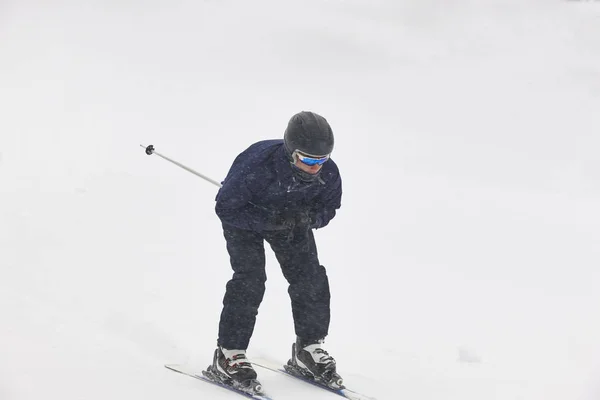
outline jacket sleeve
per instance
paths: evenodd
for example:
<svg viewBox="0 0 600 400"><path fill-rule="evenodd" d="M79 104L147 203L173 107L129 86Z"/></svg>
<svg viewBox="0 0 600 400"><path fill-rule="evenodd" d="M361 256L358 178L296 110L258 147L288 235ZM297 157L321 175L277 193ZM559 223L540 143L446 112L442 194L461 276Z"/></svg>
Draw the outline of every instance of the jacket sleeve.
<svg viewBox="0 0 600 400"><path fill-rule="evenodd" d="M251 200L253 196L252 185L252 174L247 175L237 170L236 172L227 177L216 196L216 204L215 209L216 213L222 222L243 229L257 231L263 230L265 223L269 220L270 216L267 210L253 204Z"/></svg>
<svg viewBox="0 0 600 400"><path fill-rule="evenodd" d="M342 187L341 176L338 174L336 178L331 185L331 189L326 192L324 197L317 204L314 210L314 216L311 228L316 229L322 228L328 225L328 223L336 216L336 210L341 207Z"/></svg>

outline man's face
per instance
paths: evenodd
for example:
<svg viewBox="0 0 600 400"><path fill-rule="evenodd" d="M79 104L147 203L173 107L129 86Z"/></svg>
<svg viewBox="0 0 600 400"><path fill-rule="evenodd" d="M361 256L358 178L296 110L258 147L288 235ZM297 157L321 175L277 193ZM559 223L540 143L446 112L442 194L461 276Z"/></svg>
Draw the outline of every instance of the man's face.
<svg viewBox="0 0 600 400"><path fill-rule="evenodd" d="M319 171L322 167L322 165L316 164L312 166L307 165L302 162L298 159L297 159L294 165L296 166L303 171L313 175L318 173Z"/></svg>
<svg viewBox="0 0 600 400"><path fill-rule="evenodd" d="M326 163L329 159L329 155L321 156L314 156L303 153L297 150L292 153L292 157L294 161L294 165L304 172L309 173L307 174L315 175L319 172L325 162Z"/></svg>

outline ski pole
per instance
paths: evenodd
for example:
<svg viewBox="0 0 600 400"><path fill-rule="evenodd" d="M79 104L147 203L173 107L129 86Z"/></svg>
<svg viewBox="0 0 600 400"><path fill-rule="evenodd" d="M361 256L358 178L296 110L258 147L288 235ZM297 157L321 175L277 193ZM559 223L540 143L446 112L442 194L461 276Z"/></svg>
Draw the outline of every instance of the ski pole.
<svg viewBox="0 0 600 400"><path fill-rule="evenodd" d="M155 151L154 147L153 145L145 146L140 144L140 146L144 148L147 155L155 154L160 157L170 162L191 173L219 187L223 186L220 183L194 170L182 164L163 155Z"/></svg>

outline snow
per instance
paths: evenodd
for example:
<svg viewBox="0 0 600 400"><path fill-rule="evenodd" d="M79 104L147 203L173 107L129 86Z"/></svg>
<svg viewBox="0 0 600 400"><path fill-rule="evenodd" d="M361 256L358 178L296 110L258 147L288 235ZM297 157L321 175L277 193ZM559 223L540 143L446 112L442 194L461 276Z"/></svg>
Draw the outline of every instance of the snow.
<svg viewBox="0 0 600 400"><path fill-rule="evenodd" d="M438 400L594 400L600 398L600 290L600 172L600 1L409 1L405 0L203 1L4 1L0 5L0 342L0 400L55 399L226 399L234 395L164 369L164 363L185 363L205 368L213 354L223 291L231 271L214 205L215 187L155 156L147 157L138 144L154 144L158 151L220 181L235 156L253 141L280 137L291 114L306 109L322 113L336 131L335 159L344 177L344 205L330 227L316 232L320 257L331 279L333 316L327 344L350 388L383 399ZM272 253L267 253L269 281L248 355L286 361L294 335L286 286ZM260 378L271 395L279 399L325 399L333 396L261 369Z"/></svg>

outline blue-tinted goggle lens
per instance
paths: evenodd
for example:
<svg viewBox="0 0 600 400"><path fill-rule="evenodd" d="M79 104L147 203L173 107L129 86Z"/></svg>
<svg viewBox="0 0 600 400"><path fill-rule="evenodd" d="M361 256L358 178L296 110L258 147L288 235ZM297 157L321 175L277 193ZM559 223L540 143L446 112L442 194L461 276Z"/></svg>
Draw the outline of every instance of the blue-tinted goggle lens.
<svg viewBox="0 0 600 400"><path fill-rule="evenodd" d="M329 156L328 156L317 158L312 157L303 155L298 153L297 155L299 160L303 163L309 166L319 165L323 165L329 158Z"/></svg>

